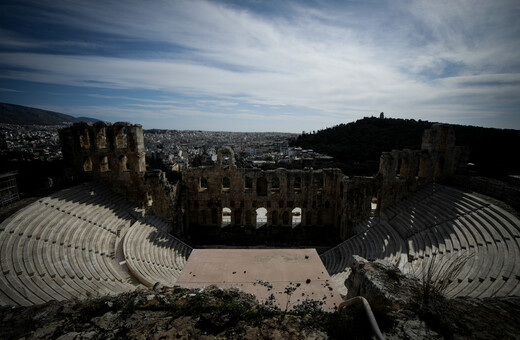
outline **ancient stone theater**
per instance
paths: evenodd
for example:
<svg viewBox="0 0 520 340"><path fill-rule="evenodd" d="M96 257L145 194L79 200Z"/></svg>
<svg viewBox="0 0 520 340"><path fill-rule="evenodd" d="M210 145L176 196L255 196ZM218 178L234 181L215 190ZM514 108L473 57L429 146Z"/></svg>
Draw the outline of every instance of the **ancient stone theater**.
<svg viewBox="0 0 520 340"><path fill-rule="evenodd" d="M142 127L133 123L79 123L59 131L64 157L70 169L70 176L80 184L42 198L19 211L0 224L0 305L31 305L50 301L121 293L141 287L173 286L200 287L214 284L220 287L236 287L255 294L261 300L274 299L281 307L287 304L283 290L293 285L300 297L294 304L306 299L319 300L325 308L334 309L348 292L344 282L350 274L354 254L369 259L382 259L392 262L402 271L421 278L426 268L433 263L441 269L461 262L461 269L447 284L446 295L479 297L519 295L520 291L520 223L518 218L487 197L456 186L463 157L462 147L456 146L453 128L447 125L434 125L424 132L421 150L392 150L381 155L378 175L371 177L348 177L338 169L268 170L236 167L233 149L222 148L214 165L191 168L182 172L182 179L172 184L161 170L147 170Z"/></svg>

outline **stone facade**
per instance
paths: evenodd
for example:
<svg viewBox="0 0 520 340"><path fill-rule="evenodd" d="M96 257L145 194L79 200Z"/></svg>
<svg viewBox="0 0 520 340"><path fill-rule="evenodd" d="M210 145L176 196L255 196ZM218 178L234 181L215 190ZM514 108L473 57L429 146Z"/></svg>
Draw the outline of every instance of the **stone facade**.
<svg viewBox="0 0 520 340"><path fill-rule="evenodd" d="M445 125L435 125L429 130L425 131L421 150L395 150L383 153L380 160L379 174L374 177L358 177L350 178L337 169L269 170L237 168L233 150L229 148L219 150L217 162L214 166L192 168L183 172L182 182L176 185L170 184L160 170L146 171L142 126L128 123L109 123L99 122L94 124L78 123L69 128L59 130L65 160L83 177L97 180L144 208L147 213L152 213L172 223L175 236L198 237L201 242L224 243L233 238L237 240L248 238L254 244L273 244L273 240L294 241L298 244L305 245L347 238L352 235L353 226L387 206L391 205L430 181L442 181L451 177L455 172L460 151L455 145L454 129Z"/></svg>
<svg viewBox="0 0 520 340"><path fill-rule="evenodd" d="M390 152L383 152L380 159L379 173L380 181L378 192L378 209L383 209L399 201L409 193L415 191L426 184L433 181L442 182L448 180L455 174L462 155L462 148L455 145L455 134L452 126L440 124L435 124L429 130L425 130L422 143L421 150L393 150Z"/></svg>
<svg viewBox="0 0 520 340"><path fill-rule="evenodd" d="M113 124L105 122L87 123L80 122L70 127L59 130L60 141L65 161L75 170L76 175L85 179L100 181L112 190L123 195L141 208L147 213L152 213L176 225L176 212L178 196L178 187L168 183L163 173L155 171L147 172L145 157L143 131L141 125L124 122L118 122Z"/></svg>
<svg viewBox="0 0 520 340"><path fill-rule="evenodd" d="M341 223L342 202L345 190L344 176L339 169L307 170L294 170L280 169L264 171L255 169L236 168L233 151L227 148L219 151L215 166L193 168L183 172L183 181L185 185L185 224L188 229L204 228L206 234L224 228L242 227L251 232L261 234L272 227L286 229L318 227L328 230L333 229Z"/></svg>

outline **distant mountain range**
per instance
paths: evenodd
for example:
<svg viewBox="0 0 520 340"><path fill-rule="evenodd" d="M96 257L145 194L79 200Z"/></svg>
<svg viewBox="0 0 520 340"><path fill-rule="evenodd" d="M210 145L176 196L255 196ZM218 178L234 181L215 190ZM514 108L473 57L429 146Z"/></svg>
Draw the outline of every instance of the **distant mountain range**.
<svg viewBox="0 0 520 340"><path fill-rule="evenodd" d="M95 122L100 120L87 117L74 117L66 114L18 105L4 103L0 103L0 123L8 124L27 125L57 125L67 123L73 123L82 121L89 122Z"/></svg>

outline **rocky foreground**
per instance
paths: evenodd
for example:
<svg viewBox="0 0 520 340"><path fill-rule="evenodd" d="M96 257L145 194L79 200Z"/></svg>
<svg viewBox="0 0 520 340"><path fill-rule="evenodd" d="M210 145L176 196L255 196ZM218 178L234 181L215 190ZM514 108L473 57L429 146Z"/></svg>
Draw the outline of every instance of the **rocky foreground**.
<svg viewBox="0 0 520 340"><path fill-rule="evenodd" d="M116 296L97 297L82 301L51 302L31 307L0 307L0 339L230 339L322 339L371 338L371 332L361 306L352 306L345 312L328 313L320 311L318 303L307 302L289 312L276 309L269 305L262 305L252 296L235 289L223 290L213 286L199 290L192 290L175 287L163 290L142 289ZM371 262L356 257L356 264L346 284L349 288L349 295L361 294L369 300L380 327L387 339L514 339L520 337L520 297L492 298L480 300L459 298L450 300L432 294L426 301L421 294L420 284L413 279L400 273L396 267L382 261Z"/></svg>

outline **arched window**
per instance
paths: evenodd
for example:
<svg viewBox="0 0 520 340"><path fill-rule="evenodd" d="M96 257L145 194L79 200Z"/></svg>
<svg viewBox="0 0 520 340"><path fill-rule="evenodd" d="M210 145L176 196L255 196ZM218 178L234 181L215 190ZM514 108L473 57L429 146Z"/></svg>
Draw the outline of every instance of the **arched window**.
<svg viewBox="0 0 520 340"><path fill-rule="evenodd" d="M121 155L119 159L120 170L121 172L128 171L128 159L126 155Z"/></svg>
<svg viewBox="0 0 520 340"><path fill-rule="evenodd" d="M80 138L80 145L81 147L86 149L90 148L90 144L89 131L86 127L81 133Z"/></svg>
<svg viewBox="0 0 520 340"><path fill-rule="evenodd" d="M251 177L247 177L247 176L245 177L244 192L249 193L251 193L252 189L253 182Z"/></svg>
<svg viewBox="0 0 520 340"><path fill-rule="evenodd" d="M257 195L262 196L266 196L267 194L267 181L265 177L261 177L257 179Z"/></svg>
<svg viewBox="0 0 520 340"><path fill-rule="evenodd" d="M223 177L222 180L222 192L229 192L230 190L230 179L227 177Z"/></svg>
<svg viewBox="0 0 520 340"><path fill-rule="evenodd" d="M302 219L302 209L298 207L297 207L293 209L291 213L292 215L292 226L293 228L298 226L301 225Z"/></svg>
<svg viewBox="0 0 520 340"><path fill-rule="evenodd" d="M202 176L200 177L199 178L199 192L203 192L207 190L208 188L208 183L206 178Z"/></svg>
<svg viewBox="0 0 520 340"><path fill-rule="evenodd" d="M86 172L92 171L92 161L90 157L88 156L87 155L84 159L83 164L83 170Z"/></svg>
<svg viewBox="0 0 520 340"><path fill-rule="evenodd" d="M127 136L126 127L123 126L118 129L116 135L116 147L119 148L126 148L127 146Z"/></svg>
<svg viewBox="0 0 520 340"><path fill-rule="evenodd" d="M226 207L225 206L222 210L222 222L221 227L225 227L230 225L231 223L231 209Z"/></svg>
<svg viewBox="0 0 520 340"><path fill-rule="evenodd" d="M106 138L106 127L104 126L98 126L96 130L96 144L99 149L102 149L107 147Z"/></svg>
<svg viewBox="0 0 520 340"><path fill-rule="evenodd" d="M267 225L267 209L262 207L256 209L256 228L259 228L263 226Z"/></svg>
<svg viewBox="0 0 520 340"><path fill-rule="evenodd" d="M102 172L109 171L110 169L109 161L107 156L101 156L100 161L100 171Z"/></svg>
<svg viewBox="0 0 520 340"><path fill-rule="evenodd" d="M301 177L298 176L294 178L293 189L298 192L301 191Z"/></svg>
<svg viewBox="0 0 520 340"><path fill-rule="evenodd" d="M274 176L271 180L271 192L274 193L278 193L280 190L280 181L278 177L276 176Z"/></svg>

